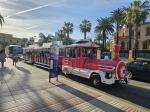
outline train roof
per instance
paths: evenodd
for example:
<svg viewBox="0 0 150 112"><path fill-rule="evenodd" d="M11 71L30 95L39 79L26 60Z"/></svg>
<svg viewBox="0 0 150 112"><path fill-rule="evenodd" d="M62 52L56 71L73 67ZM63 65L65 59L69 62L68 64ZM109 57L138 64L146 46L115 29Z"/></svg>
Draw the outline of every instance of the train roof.
<svg viewBox="0 0 150 112"><path fill-rule="evenodd" d="M22 46L16 45L10 45L7 47L14 47L15 46L20 47Z"/></svg>
<svg viewBox="0 0 150 112"><path fill-rule="evenodd" d="M96 48L100 47L100 46L93 42L88 42L90 43L83 43L79 44L75 43L77 44L66 45L65 47L98 47Z"/></svg>

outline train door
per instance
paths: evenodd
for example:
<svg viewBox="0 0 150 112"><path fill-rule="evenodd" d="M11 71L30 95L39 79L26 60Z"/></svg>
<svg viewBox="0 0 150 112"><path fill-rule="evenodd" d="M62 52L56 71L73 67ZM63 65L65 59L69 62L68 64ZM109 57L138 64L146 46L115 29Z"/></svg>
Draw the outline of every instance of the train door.
<svg viewBox="0 0 150 112"><path fill-rule="evenodd" d="M81 55L80 50L81 52L80 47L76 47L72 49L72 54L71 52L72 56L72 61L74 69L75 68L81 68L81 61L82 63L81 59Z"/></svg>
<svg viewBox="0 0 150 112"><path fill-rule="evenodd" d="M80 50L81 52L80 47L76 47L72 49L72 54L71 52L72 56L71 60L73 65L72 66L72 74L79 75L80 77L81 73L80 75L81 62L82 62L81 54Z"/></svg>
<svg viewBox="0 0 150 112"><path fill-rule="evenodd" d="M72 67L71 54L71 49L72 48L68 47L66 48L65 49L65 55L63 59L63 63L64 69L63 68L64 73L71 73L72 69L73 65Z"/></svg>

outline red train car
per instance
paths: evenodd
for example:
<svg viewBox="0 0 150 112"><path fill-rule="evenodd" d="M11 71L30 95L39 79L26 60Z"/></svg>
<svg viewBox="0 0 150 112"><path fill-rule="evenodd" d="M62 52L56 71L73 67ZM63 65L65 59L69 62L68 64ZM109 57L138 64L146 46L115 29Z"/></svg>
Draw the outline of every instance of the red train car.
<svg viewBox="0 0 150 112"><path fill-rule="evenodd" d="M24 53L24 60L26 63L30 63L35 65L36 66L42 67L48 69L49 69L50 63L50 48L51 48L50 46L54 45L58 47L59 51L59 55L58 60L59 64L59 68L61 68L63 55L64 53L63 54L63 49L62 45L60 45L49 43L48 43L44 44L44 45L40 47L34 46L26 48L23 49Z"/></svg>

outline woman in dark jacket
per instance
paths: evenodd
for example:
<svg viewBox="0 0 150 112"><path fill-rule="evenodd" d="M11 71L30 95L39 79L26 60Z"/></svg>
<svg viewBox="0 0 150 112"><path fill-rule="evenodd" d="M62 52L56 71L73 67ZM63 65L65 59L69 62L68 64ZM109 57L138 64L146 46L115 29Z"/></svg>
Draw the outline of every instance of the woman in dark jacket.
<svg viewBox="0 0 150 112"><path fill-rule="evenodd" d="M4 49L0 51L0 58L1 66L3 69L4 65L5 60L6 62L6 57L5 50Z"/></svg>

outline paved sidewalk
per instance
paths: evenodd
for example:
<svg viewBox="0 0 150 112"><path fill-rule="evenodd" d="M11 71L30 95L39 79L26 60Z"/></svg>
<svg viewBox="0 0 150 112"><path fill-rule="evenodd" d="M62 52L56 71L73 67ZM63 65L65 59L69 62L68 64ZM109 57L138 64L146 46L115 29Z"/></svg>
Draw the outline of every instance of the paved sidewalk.
<svg viewBox="0 0 150 112"><path fill-rule="evenodd" d="M128 101L122 99L97 90L87 86L75 82L61 76L59 78L59 82L56 82L55 79L52 79L52 83L48 83L48 72L27 64L20 62L17 67L12 66L12 63L10 59L8 59L5 68L0 70L0 112L6 111L7 112L32 112L30 111L39 112L58 112L62 111L67 112L103 112L101 111L112 112L124 111L129 112L130 111L137 112L141 112L148 111L149 110L145 108L134 104Z"/></svg>

